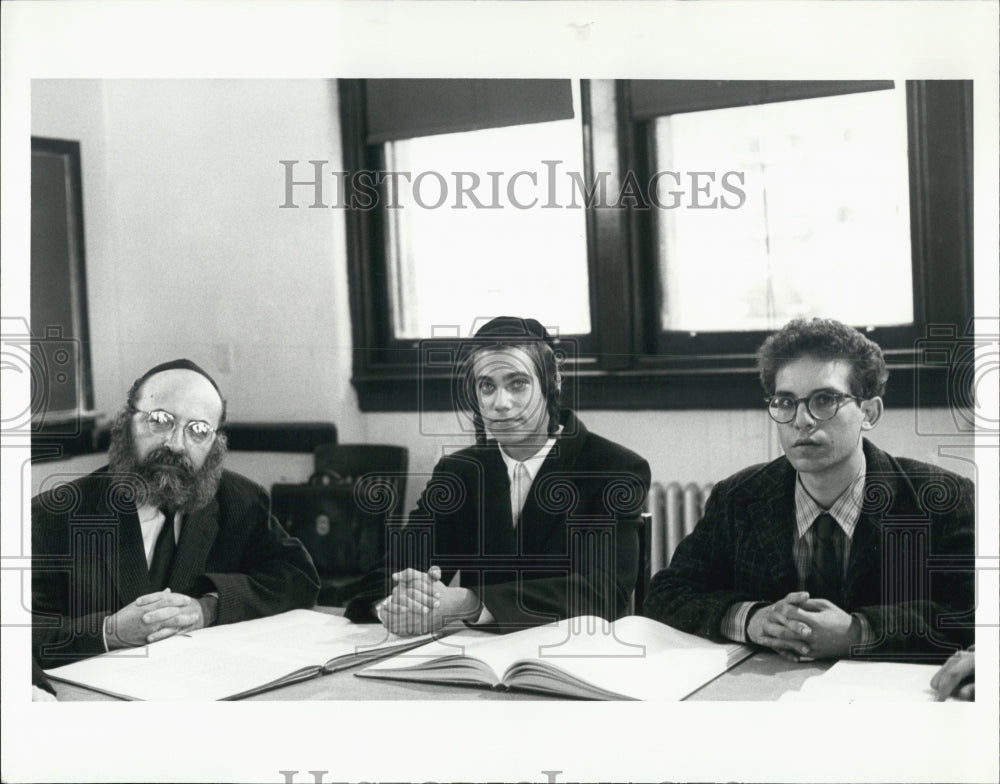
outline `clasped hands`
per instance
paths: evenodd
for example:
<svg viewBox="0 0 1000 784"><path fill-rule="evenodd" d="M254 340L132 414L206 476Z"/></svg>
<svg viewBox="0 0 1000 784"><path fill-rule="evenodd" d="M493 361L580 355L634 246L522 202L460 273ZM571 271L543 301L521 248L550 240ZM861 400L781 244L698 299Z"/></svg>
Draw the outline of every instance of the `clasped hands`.
<svg viewBox="0 0 1000 784"><path fill-rule="evenodd" d="M172 593L169 588L161 591L143 595L108 618L105 627L106 639L109 650L139 646L165 639L178 633L186 633L210 624L205 617L202 605L197 599L178 593Z"/></svg>
<svg viewBox="0 0 1000 784"><path fill-rule="evenodd" d="M797 662L805 660L848 657L852 647L861 641L861 627L857 619L826 599L811 599L807 591L791 592L781 600L757 610L751 617L747 627L747 638L753 643L770 648L786 659Z"/></svg>
<svg viewBox="0 0 1000 784"><path fill-rule="evenodd" d="M389 597L376 605L375 610L377 616L389 632L402 636L423 634L439 630L447 623L457 620L473 619L479 616L483 604L474 592L466 588L445 586L441 581L441 569L432 565L426 572L410 568L392 574L395 585Z"/></svg>

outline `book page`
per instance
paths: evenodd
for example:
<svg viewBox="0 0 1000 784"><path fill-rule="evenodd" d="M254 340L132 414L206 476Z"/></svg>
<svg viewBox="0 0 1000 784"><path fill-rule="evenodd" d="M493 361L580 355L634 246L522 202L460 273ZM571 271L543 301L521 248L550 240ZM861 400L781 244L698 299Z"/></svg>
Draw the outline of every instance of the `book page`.
<svg viewBox="0 0 1000 784"><path fill-rule="evenodd" d="M598 618L584 616L499 636L463 632L373 665L363 672L372 674L408 670L419 680L419 670L431 668L439 657L464 656L480 660L511 685L517 685L517 672L532 671L535 684L541 670L557 674L548 678L554 688L569 676L589 683L604 691L634 699L681 699L749 654L751 650L738 644L720 645L641 617L631 616L612 624Z"/></svg>
<svg viewBox="0 0 1000 784"><path fill-rule="evenodd" d="M282 652L269 653L264 649L252 649L237 643L220 646L209 644L195 638L175 636L166 640L140 648L112 652L47 671L49 676L128 698L143 700L217 700L267 684L302 668L316 666L304 655L291 660Z"/></svg>
<svg viewBox="0 0 1000 784"><path fill-rule="evenodd" d="M377 675L383 673L411 671L423 671L447 664L451 666L460 658L475 659L494 675L489 682L483 681L486 685L499 682L503 668L496 670L492 665L496 663L497 655L495 651L491 657L488 648L485 656L481 655L486 645L499 644L502 651L508 635L500 635L469 629L432 640L416 648L399 653L389 658L371 665L362 671L360 675Z"/></svg>
<svg viewBox="0 0 1000 784"><path fill-rule="evenodd" d="M625 698L648 700L680 700L752 653L750 649L737 643L717 644L640 616L629 616L611 624L593 628L574 628L563 644L542 649L536 664ZM536 667L525 668L538 671Z"/></svg>
<svg viewBox="0 0 1000 784"><path fill-rule="evenodd" d="M940 665L885 662L875 662L840 660L822 674L807 679L800 690L788 692L781 697L781 701L835 701L852 703L857 702L921 702L934 701L936 695L929 685Z"/></svg>
<svg viewBox="0 0 1000 784"><path fill-rule="evenodd" d="M304 669L321 669L328 660L370 651L373 645L400 643L400 639L388 634L379 626L357 626L343 617L307 610L293 610L276 616L198 630L188 635L178 635L148 646L111 652L47 671L50 676L121 696L144 700L217 700L255 689Z"/></svg>
<svg viewBox="0 0 1000 784"><path fill-rule="evenodd" d="M338 662L343 666L358 657L377 656L381 650L398 646L411 646L419 639L431 639L430 634L420 637L400 637L390 633L380 624L355 624L343 617L309 610L297 610L270 618L251 621L246 628L212 638L230 644L238 644L243 650L266 651L269 657L280 657L289 662L303 662L330 670L337 668ZM210 631L220 631L225 627L215 627ZM234 624L239 628L245 624Z"/></svg>
<svg viewBox="0 0 1000 784"><path fill-rule="evenodd" d="M553 650L562 646L571 638L570 620L534 627L504 634L496 634L470 629L453 634L371 666L364 672L379 672L400 669L416 670L427 666L436 659L447 657L464 657L476 659L486 665L496 676L495 680L500 681L502 675L512 664L521 659L532 659L541 656L540 652L546 649ZM597 618L581 617L572 621L585 623L589 621L607 626L607 622Z"/></svg>

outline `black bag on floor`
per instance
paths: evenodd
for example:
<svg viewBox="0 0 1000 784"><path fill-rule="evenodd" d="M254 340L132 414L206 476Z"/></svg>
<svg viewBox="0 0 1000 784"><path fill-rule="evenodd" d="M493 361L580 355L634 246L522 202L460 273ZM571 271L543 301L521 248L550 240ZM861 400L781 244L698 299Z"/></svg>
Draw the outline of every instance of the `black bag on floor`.
<svg viewBox="0 0 1000 784"><path fill-rule="evenodd" d="M321 578L341 579L361 576L378 565L383 555L384 541L384 515L367 512L355 502L355 484L352 478L344 479L334 471L317 471L306 484L274 484L271 493L272 512L286 530L301 541L312 557Z"/></svg>

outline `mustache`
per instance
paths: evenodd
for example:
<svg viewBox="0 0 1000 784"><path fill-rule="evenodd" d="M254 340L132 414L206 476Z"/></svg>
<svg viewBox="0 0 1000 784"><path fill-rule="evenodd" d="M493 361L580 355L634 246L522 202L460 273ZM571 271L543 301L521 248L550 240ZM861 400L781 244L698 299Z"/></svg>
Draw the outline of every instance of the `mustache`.
<svg viewBox="0 0 1000 784"><path fill-rule="evenodd" d="M150 452L140 465L140 470L144 472L150 472L164 469L173 470L182 474L184 479L193 480L197 473L192 462L185 454L174 452L165 446L161 446Z"/></svg>
<svg viewBox="0 0 1000 784"><path fill-rule="evenodd" d="M163 503L172 508L184 507L188 503L198 484L198 476L189 459L183 454L175 453L165 447L159 447L148 454L144 460L139 463L136 472L148 491L158 503Z"/></svg>

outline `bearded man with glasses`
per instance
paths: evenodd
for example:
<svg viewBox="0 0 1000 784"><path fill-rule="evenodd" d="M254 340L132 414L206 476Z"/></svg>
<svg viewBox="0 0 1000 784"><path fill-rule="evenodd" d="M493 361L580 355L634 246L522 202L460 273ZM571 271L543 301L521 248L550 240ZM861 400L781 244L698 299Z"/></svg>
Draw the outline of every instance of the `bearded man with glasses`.
<svg viewBox="0 0 1000 784"><path fill-rule="evenodd" d="M681 629L718 641L733 640L770 648L791 661L854 657L926 661L940 660L973 642L974 576L974 486L969 480L930 464L886 454L863 437L879 423L888 373L880 347L854 329L831 319L796 320L768 338L757 353L767 407L785 454L773 462L748 468L716 484L696 529L679 544L668 567L653 577L643 614Z"/></svg>
<svg viewBox="0 0 1000 784"><path fill-rule="evenodd" d="M32 504L32 582L33 654L47 668L113 649L140 646L206 626L232 623L314 605L320 585L310 557L298 540L288 536L271 515L265 490L250 480L223 468L227 439L221 430L227 406L214 380L191 360L181 359L155 366L135 381L112 427L108 466L34 497Z"/></svg>

